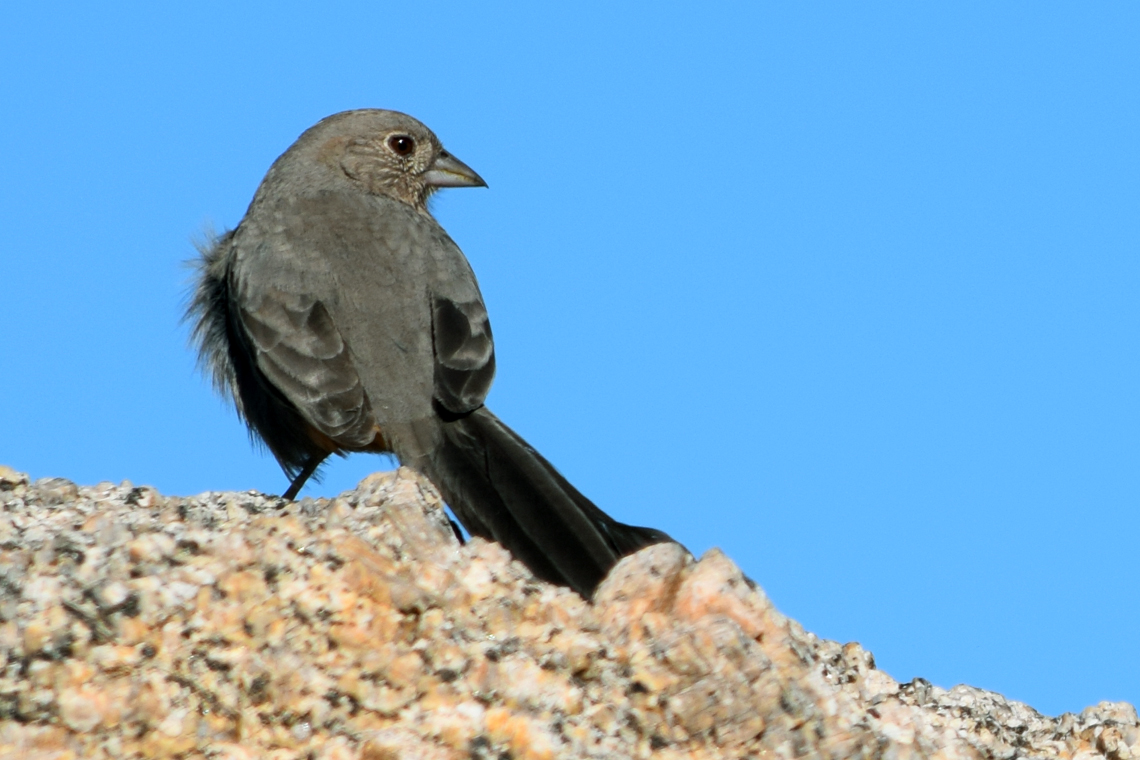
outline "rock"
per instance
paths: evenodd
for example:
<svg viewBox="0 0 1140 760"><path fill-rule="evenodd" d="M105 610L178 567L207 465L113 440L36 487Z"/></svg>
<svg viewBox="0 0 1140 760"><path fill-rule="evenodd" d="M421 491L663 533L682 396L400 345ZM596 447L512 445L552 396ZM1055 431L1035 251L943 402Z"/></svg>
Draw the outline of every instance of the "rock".
<svg viewBox="0 0 1140 760"><path fill-rule="evenodd" d="M59 479L39 480L0 467L0 758L50 757L389 758L835 758L1140 758L1140 722L1132 705L1108 702L1053 719L996 694L965 686L943 689L920 680L898 685L861 647L818 639L778 612L758 587L716 549L697 561L676 545L656 545L622 561L599 588L593 605L566 589L539 582L498 545L478 539L459 545L433 488L407 470L372 476L341 497L290 503L253 493L212 493L181 499L127 482L84 487Z"/></svg>
<svg viewBox="0 0 1140 760"><path fill-rule="evenodd" d="M11 491L22 486L26 486L30 483L30 479L27 474L18 472L9 466L4 465L0 465L0 491Z"/></svg>

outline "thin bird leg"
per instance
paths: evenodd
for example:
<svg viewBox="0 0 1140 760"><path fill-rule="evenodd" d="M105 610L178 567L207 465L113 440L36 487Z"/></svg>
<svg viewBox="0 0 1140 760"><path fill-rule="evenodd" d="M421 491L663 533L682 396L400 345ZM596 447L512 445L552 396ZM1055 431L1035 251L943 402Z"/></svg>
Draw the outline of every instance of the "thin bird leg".
<svg viewBox="0 0 1140 760"><path fill-rule="evenodd" d="M293 480L290 486L283 495L284 500L293 501L305 483L312 475L321 463L327 456L327 454L318 455L310 454L305 464L299 473Z"/></svg>

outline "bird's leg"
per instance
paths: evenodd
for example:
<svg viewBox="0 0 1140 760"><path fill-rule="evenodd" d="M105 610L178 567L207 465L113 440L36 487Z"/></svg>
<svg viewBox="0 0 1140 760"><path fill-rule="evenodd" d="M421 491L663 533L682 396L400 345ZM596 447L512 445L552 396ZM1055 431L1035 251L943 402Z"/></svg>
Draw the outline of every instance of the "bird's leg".
<svg viewBox="0 0 1140 760"><path fill-rule="evenodd" d="M455 520L448 518L448 521L459 544L463 546L466 542L460 527Z"/></svg>
<svg viewBox="0 0 1140 760"><path fill-rule="evenodd" d="M283 495L284 500L293 501L305 483L312 475L320 464L327 456L327 454L310 454L305 464Z"/></svg>

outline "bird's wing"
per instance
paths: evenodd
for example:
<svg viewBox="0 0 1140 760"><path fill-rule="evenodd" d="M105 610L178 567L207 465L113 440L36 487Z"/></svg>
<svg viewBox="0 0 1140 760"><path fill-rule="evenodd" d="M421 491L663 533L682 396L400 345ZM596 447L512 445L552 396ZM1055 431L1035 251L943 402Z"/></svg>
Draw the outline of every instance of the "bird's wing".
<svg viewBox="0 0 1140 760"><path fill-rule="evenodd" d="M480 407L489 391L495 372L494 346L488 315L481 299L459 301L437 294L432 294L432 336L434 356L434 399L445 411L455 415L464 415Z"/></svg>
<svg viewBox="0 0 1140 760"><path fill-rule="evenodd" d="M254 288L244 288L238 309L240 321L254 353L257 365L268 381L294 405L306 420L322 433L345 448L361 448L371 443L374 436L374 424L370 404L346 343L324 304L315 297L263 286Z"/></svg>

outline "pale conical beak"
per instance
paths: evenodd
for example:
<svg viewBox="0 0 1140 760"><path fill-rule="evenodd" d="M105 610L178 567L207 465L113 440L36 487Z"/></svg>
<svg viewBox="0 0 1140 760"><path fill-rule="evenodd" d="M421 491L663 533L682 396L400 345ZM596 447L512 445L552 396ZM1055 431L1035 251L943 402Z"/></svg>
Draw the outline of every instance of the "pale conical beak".
<svg viewBox="0 0 1140 760"><path fill-rule="evenodd" d="M456 187L486 187L487 183L473 170L461 161L443 150L431 166L422 176L426 185L437 188Z"/></svg>

